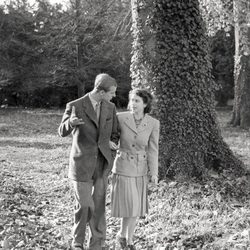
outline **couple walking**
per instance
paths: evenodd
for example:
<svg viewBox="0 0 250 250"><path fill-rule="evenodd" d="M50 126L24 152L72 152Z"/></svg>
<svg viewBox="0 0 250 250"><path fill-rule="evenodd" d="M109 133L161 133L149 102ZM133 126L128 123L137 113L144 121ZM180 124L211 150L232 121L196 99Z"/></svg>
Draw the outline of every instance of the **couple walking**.
<svg viewBox="0 0 250 250"><path fill-rule="evenodd" d="M148 91L141 89L135 89L130 92L129 97L128 111L116 114L115 105L109 101L115 96L117 85L116 80L107 74L98 74L96 78L93 90L82 97L67 104L58 132L62 137L72 134L72 145L69 160L69 176L74 190L75 200L73 235L71 250L84 250L85 233L87 224L89 225L91 234L88 241L88 250L100 250L105 249L106 228L105 207L106 192L108 183L108 176L112 168L111 207L111 216L121 218L121 226L116 239L118 249L136 249L133 243L133 235L135 230L137 218L145 215L148 211L147 187L148 171L150 172L151 180L156 184L158 180L158 155L159 121L147 114L151 111L152 96ZM112 157L111 150L116 150L116 158Z"/></svg>

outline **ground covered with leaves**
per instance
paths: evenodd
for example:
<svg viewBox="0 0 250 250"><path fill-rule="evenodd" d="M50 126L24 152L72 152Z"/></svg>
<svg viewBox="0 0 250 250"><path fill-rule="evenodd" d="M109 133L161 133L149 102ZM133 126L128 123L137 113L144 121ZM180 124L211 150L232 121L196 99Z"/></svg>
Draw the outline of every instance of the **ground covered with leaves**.
<svg viewBox="0 0 250 250"><path fill-rule="evenodd" d="M55 249L70 249L73 203L72 191L67 178L68 157L71 144L71 138L60 138L57 134L57 128L61 119L62 111L53 110L0 109L0 235L1 249L50 250ZM152 185L149 186L150 200L150 212L148 216L140 219L136 232L135 242L137 249L179 250L194 249L228 250L233 249L250 250L250 197L249 176L235 178L226 172L220 175L212 171L204 181L193 180L180 182L173 180L161 181L157 187ZM230 110L222 110L217 112L224 138L238 157L242 159L248 168L250 168L250 132L239 128L233 128L226 125L230 117ZM108 189L107 210L107 244L114 250L114 240L119 227L119 220L110 217L110 198Z"/></svg>

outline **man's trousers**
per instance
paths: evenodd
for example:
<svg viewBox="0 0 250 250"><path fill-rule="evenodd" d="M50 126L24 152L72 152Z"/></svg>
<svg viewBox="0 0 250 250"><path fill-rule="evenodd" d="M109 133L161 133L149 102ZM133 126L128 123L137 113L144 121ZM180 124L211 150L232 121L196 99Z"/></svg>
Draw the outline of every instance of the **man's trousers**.
<svg viewBox="0 0 250 250"><path fill-rule="evenodd" d="M100 250L104 244L106 237L106 223L105 210L106 194L108 178L108 172L104 170L105 159L100 152L97 161L97 165L92 179L88 182L81 182L73 181L73 185L75 196L76 206L75 204L74 216L73 239L72 246L83 246L85 240L86 228L88 222L91 234L89 240L89 250Z"/></svg>

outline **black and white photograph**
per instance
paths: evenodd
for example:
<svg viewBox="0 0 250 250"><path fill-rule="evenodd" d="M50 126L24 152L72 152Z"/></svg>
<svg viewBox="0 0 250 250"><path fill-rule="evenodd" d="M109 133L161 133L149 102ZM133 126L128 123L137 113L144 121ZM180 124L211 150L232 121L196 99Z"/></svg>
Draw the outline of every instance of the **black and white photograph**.
<svg viewBox="0 0 250 250"><path fill-rule="evenodd" d="M250 0L0 0L0 250L250 250Z"/></svg>

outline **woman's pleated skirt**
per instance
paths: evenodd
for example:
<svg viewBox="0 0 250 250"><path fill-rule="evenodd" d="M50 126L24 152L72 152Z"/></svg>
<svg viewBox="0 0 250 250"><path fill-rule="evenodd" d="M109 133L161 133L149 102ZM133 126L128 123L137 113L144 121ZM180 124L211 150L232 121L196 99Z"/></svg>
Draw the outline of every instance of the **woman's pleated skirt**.
<svg viewBox="0 0 250 250"><path fill-rule="evenodd" d="M147 182L147 176L136 177L132 177L122 176L117 174L113 174L112 180L111 197L111 216L116 217L133 217L144 216L148 211L148 205Z"/></svg>

